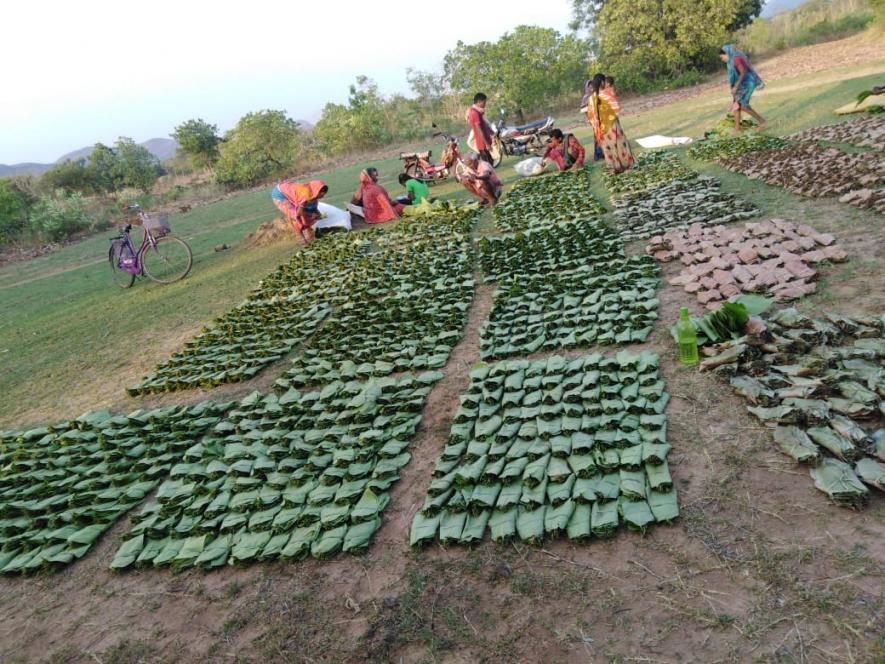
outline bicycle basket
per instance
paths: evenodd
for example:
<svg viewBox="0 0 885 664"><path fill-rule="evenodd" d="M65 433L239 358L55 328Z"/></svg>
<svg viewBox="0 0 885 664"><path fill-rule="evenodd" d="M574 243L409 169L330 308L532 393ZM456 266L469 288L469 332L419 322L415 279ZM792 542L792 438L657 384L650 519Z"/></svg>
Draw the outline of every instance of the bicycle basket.
<svg viewBox="0 0 885 664"><path fill-rule="evenodd" d="M145 231L150 233L154 237L162 237L171 233L171 229L167 215L155 216L144 215L143 222Z"/></svg>

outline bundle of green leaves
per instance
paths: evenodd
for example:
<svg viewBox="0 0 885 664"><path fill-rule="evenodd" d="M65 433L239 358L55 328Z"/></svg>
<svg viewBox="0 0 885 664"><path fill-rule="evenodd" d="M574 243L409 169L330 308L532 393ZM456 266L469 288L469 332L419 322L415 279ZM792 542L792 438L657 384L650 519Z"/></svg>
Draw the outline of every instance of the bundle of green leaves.
<svg viewBox="0 0 885 664"><path fill-rule="evenodd" d="M120 516L133 507L165 477L169 470L205 431L216 424L229 404L212 404L205 402L191 407L170 407L146 412L139 410L125 415L113 416L106 411L90 412L74 420L25 431L0 432L0 570L4 573L25 573L64 566L85 555L99 538Z"/></svg>
<svg viewBox="0 0 885 664"><path fill-rule="evenodd" d="M733 195L721 191L719 180L711 177L692 177L685 179L677 179L662 183L643 191L618 197L614 202L617 226L625 242L647 238L674 228L686 228L695 223L706 225L722 224L752 218L760 213L756 206Z"/></svg>
<svg viewBox="0 0 885 664"><path fill-rule="evenodd" d="M678 516L677 500L667 464L666 417L663 413L669 399L658 371L658 356L652 353L631 354L625 351L612 358L596 354L571 360L557 356L538 361L517 360L477 365L470 373L470 388L461 398L447 444L436 462L424 505L412 520L411 545L431 542L471 544L483 540L487 529L495 542L517 537L532 544L563 533L574 542L615 535L621 520L630 528L642 532L653 522L670 522Z"/></svg>
<svg viewBox="0 0 885 664"><path fill-rule="evenodd" d="M561 223L517 233L511 236L478 239L479 261L485 281L494 281L518 275L543 274L555 271L574 269L592 262L605 261L624 256L624 249L618 233L599 218L590 217L566 223Z"/></svg>
<svg viewBox="0 0 885 664"><path fill-rule="evenodd" d="M595 263L575 271L534 276L525 278L517 276L500 281L488 322L481 328L481 355L484 359L531 353L544 350L603 344L642 342L647 338L657 317L658 300L655 293L659 283L657 263L651 257L643 256Z"/></svg>
<svg viewBox="0 0 885 664"><path fill-rule="evenodd" d="M692 145L688 150L688 154L691 158L706 161L717 161L724 158L739 156L752 152L763 150L778 149L789 145L790 141L777 137L758 133L745 133L735 136L718 136L707 138Z"/></svg>
<svg viewBox="0 0 885 664"><path fill-rule="evenodd" d="M677 179L685 179L695 177L697 173L684 164L674 152L665 150L641 153L636 158L636 163L633 168L625 172L616 174L607 169L603 171L603 181L605 185L612 194L634 193L645 190L655 185Z"/></svg>
<svg viewBox="0 0 885 664"><path fill-rule="evenodd" d="M253 393L242 401L173 467L168 480L161 485L154 499L132 518L132 526L111 565L115 569L149 565L182 569L194 566L209 568L255 560L313 558L327 558L340 551L363 551L381 524L381 513L390 500L387 492L409 460L408 445L418 425L427 395L442 374L430 372L417 376L331 383L319 391L301 393L293 389L280 395Z"/></svg>
<svg viewBox="0 0 885 664"><path fill-rule="evenodd" d="M499 229L506 232L515 232L540 227L545 227L551 223L591 217L604 213L605 209L595 198L592 192L589 168L577 171L565 171L537 178L526 179L516 184L501 203L494 208L495 222Z"/></svg>

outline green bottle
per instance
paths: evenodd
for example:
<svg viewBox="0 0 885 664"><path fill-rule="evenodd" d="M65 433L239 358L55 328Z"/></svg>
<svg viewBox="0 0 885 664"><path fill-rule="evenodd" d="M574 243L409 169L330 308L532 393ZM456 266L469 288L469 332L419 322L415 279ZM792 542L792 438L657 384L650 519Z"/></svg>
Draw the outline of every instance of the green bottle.
<svg viewBox="0 0 885 664"><path fill-rule="evenodd" d="M677 334L680 359L683 364L692 365L697 364L699 360L696 331L689 318L689 313L687 308L683 307L680 311L680 316L677 326Z"/></svg>

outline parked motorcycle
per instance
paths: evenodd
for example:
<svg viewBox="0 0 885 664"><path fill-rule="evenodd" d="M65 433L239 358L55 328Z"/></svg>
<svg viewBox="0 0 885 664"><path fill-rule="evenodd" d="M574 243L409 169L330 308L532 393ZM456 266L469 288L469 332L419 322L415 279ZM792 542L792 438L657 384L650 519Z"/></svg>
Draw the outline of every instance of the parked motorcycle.
<svg viewBox="0 0 885 664"><path fill-rule="evenodd" d="M429 185L447 179L450 175L453 168L463 167L461 156L458 146L458 139L443 132L433 132L433 138L442 137L447 141L439 164L435 164L430 161L433 151L406 153L401 153L400 158L403 162L403 172ZM437 125L433 123L432 128L437 129Z"/></svg>
<svg viewBox="0 0 885 664"><path fill-rule="evenodd" d="M499 122L490 124L493 135L493 139L490 151L492 158L492 164L495 168L500 165L504 155L542 155L546 148L547 138L555 125L555 119L550 116L521 126L507 126L506 110L501 108L501 116ZM473 150L477 149L472 129L468 137L468 144Z"/></svg>

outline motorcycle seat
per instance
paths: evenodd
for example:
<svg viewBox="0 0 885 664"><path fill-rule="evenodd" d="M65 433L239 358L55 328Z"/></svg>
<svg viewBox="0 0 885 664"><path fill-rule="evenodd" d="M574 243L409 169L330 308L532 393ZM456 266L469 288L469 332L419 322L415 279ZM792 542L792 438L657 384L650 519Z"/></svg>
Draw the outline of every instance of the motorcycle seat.
<svg viewBox="0 0 885 664"><path fill-rule="evenodd" d="M401 153L400 156L401 159L429 159L433 151L427 151L425 152Z"/></svg>
<svg viewBox="0 0 885 664"><path fill-rule="evenodd" d="M523 125L515 127L515 130L522 132L533 130L540 129L552 123L552 118L548 116L547 118L540 119L536 121Z"/></svg>

